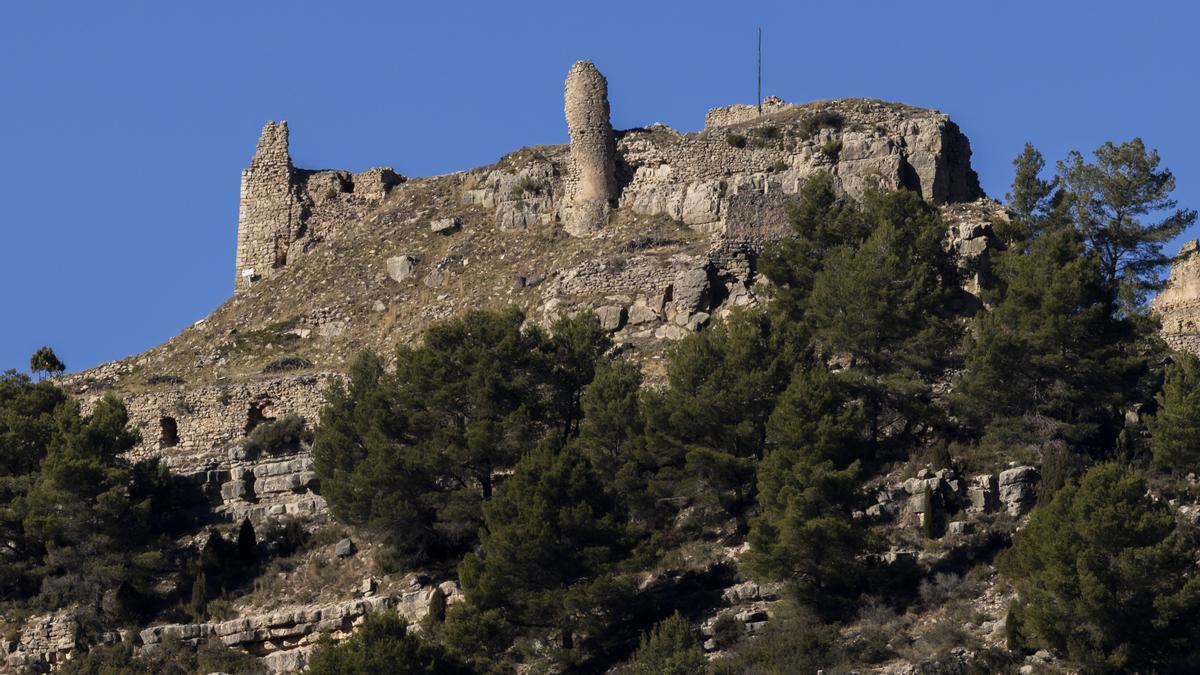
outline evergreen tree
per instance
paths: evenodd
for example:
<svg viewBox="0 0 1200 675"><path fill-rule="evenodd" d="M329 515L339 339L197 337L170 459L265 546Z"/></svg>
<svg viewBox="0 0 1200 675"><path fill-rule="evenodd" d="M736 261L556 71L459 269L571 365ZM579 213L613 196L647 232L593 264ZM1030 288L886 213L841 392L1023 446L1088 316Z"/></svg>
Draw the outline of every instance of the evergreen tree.
<svg viewBox="0 0 1200 675"><path fill-rule="evenodd" d="M1000 570L1016 584L1021 602L1013 608L1014 632L1031 646L1062 650L1092 672L1144 672L1168 669L1175 660L1192 654L1199 625L1194 619L1200 611L1200 583L1192 551L1178 534L1170 507L1149 497L1144 479L1131 469L1114 463L1094 467L1078 482L1068 482L1049 503L1035 510L1027 526L1015 535L1013 547L1000 558Z"/></svg>
<svg viewBox="0 0 1200 675"><path fill-rule="evenodd" d="M241 562L245 567L251 565L255 562L256 554L257 540L255 530L248 517L243 519L238 531L237 544L238 555Z"/></svg>
<svg viewBox="0 0 1200 675"><path fill-rule="evenodd" d="M197 575L194 580L191 591L191 597L187 608L195 622L203 622L207 617L208 589L207 575L202 569Z"/></svg>
<svg viewBox="0 0 1200 675"><path fill-rule="evenodd" d="M1159 169L1160 158L1157 151L1148 151L1139 137L1118 146L1108 141L1093 152L1095 163L1087 163L1077 150L1058 166L1059 178L1067 195L1070 214L1091 251L1097 256L1102 283L1108 291L1111 305L1115 306L1120 295L1127 311L1137 309L1144 301L1146 292L1161 287L1160 272L1171 261L1162 251L1162 246L1196 221L1195 210L1180 209L1171 194L1175 188L1175 178L1168 169Z"/></svg>
<svg viewBox="0 0 1200 675"><path fill-rule="evenodd" d="M30 368L33 373L40 373L59 374L66 370L66 367L49 346L43 346L36 350L30 360Z"/></svg>
<svg viewBox="0 0 1200 675"><path fill-rule="evenodd" d="M862 406L849 398L847 388L822 367L796 374L771 418L769 451L756 472L761 514L751 522L750 538L751 548L745 559L749 570L759 578L788 582L802 604L829 618L847 610L861 583L861 567L857 558L866 546L865 530L850 516L858 491L859 457L866 445L863 437L867 422Z"/></svg>
<svg viewBox="0 0 1200 675"><path fill-rule="evenodd" d="M584 315L556 322L553 338L536 329L522 329L524 318L516 309L494 312L471 312L428 329L420 346L397 348L395 373L386 375L379 357L361 355L351 367L349 384L332 385L314 439L313 453L325 496L337 517L387 534L395 552L404 558L421 560L460 550L472 544L482 520L481 505L492 497L496 472L512 467L526 449L549 435L558 443L578 432L583 391L610 344L594 317Z"/></svg>
<svg viewBox="0 0 1200 675"><path fill-rule="evenodd" d="M1012 161L1015 169L1011 191L1005 196L1010 217L1007 223L1001 223L996 233L1007 246L1012 247L1031 241L1037 237L1053 206L1057 179L1046 180L1041 177L1045 164L1044 156L1030 143L1026 143L1021 154Z"/></svg>
<svg viewBox="0 0 1200 675"><path fill-rule="evenodd" d="M1156 414L1145 419L1150 435L1150 444L1155 464L1162 468L1181 473L1200 470L1200 360L1188 353L1177 353L1167 371L1162 391L1158 397L1158 409Z"/></svg>
<svg viewBox="0 0 1200 675"><path fill-rule="evenodd" d="M651 631L642 637L639 647L630 664L631 675L695 675L706 670L707 660L693 629L686 619L677 613L655 625Z"/></svg>
<svg viewBox="0 0 1200 675"><path fill-rule="evenodd" d="M158 527L154 496L162 491L163 473L132 468L120 456L137 442L137 436L127 430L128 415L122 403L110 394L98 402L90 417L81 417L77 403L70 401L57 407L54 413L55 428L38 473L29 486L28 493L13 506L22 514L22 527L27 536L38 541L45 547L41 596L48 604L59 605L83 599L98 604L103 592L127 582L138 589L149 589L153 573L163 563L157 536ZM159 487L152 488L135 483L137 478L153 477Z"/></svg>
<svg viewBox="0 0 1200 675"><path fill-rule="evenodd" d="M979 313L965 345L966 371L957 386L958 410L977 428L989 427L1027 437L1034 429L1041 439L1060 437L1074 443L1090 442L1103 448L1119 429L1121 404L1135 388L1145 363L1132 347L1137 336L1133 322L1110 315L1097 257L1087 254L1081 236L1072 228L1058 228L1034 240L1028 254L1009 261L1006 297L991 310ZM1017 427L1032 430L1012 432Z"/></svg>
<svg viewBox="0 0 1200 675"><path fill-rule="evenodd" d="M468 602L479 611L502 610L504 619L519 633L544 637L554 630L561 646L571 648L578 633L597 636L618 623L629 593L616 576L617 566L627 557L632 542L624 526L624 516L589 463L571 444L560 448L546 441L522 458L496 498L484 505L485 523L478 552L467 554L459 569L461 581Z"/></svg>

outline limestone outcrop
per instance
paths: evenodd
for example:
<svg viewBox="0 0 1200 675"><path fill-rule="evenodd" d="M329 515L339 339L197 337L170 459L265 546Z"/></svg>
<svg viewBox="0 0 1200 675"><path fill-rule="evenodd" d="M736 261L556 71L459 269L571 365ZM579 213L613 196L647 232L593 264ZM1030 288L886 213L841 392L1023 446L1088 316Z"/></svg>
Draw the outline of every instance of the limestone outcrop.
<svg viewBox="0 0 1200 675"><path fill-rule="evenodd" d="M571 69L565 82L564 107L570 138L571 169L568 178L568 205L566 231L577 236L586 235L600 228L607 217L611 203L617 196L615 169L616 151L614 135L610 120L607 81L591 61L578 61Z"/></svg>
<svg viewBox="0 0 1200 675"><path fill-rule="evenodd" d="M1169 277L1165 287L1152 301L1152 308L1161 320L1160 334L1172 348L1200 354L1200 242L1192 240L1183 245L1174 259Z"/></svg>

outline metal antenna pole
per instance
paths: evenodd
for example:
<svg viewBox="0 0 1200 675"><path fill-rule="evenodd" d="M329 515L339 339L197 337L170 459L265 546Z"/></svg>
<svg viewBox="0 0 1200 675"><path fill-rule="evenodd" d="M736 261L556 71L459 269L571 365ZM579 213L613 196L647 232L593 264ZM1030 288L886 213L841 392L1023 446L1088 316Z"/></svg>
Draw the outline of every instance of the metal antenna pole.
<svg viewBox="0 0 1200 675"><path fill-rule="evenodd" d="M760 26L758 30L757 57L757 105L758 113L761 117L762 111L762 96L761 92L762 70L762 30Z"/></svg>

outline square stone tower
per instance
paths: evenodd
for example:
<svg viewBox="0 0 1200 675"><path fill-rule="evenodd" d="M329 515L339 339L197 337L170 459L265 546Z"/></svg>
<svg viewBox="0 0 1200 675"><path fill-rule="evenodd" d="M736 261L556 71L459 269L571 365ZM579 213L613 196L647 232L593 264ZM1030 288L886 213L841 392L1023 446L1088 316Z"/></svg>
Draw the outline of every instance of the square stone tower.
<svg viewBox="0 0 1200 675"><path fill-rule="evenodd" d="M274 270L285 265L288 245L298 236L301 225L301 207L295 171L289 153L289 133L287 123L268 121L263 128L257 147L248 167L242 172L236 257L235 292L243 290L256 280L269 277Z"/></svg>

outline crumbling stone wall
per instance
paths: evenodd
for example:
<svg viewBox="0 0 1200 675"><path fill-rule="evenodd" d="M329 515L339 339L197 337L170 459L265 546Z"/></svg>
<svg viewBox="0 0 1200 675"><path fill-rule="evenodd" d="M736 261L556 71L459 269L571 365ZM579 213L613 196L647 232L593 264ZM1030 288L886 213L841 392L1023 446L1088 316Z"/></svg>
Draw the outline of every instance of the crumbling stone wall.
<svg viewBox="0 0 1200 675"><path fill-rule="evenodd" d="M615 169L616 150L607 94L607 81L591 61L578 61L571 69L565 82L564 107L570 136L571 172L568 181L568 197L569 209L566 230L577 237L597 230L606 219L611 203L617 196Z"/></svg>
<svg viewBox="0 0 1200 675"><path fill-rule="evenodd" d="M293 168L289 152L289 133L287 123L268 121L264 127L249 166L242 172L236 262L235 288L239 290L247 286L256 278L266 278L275 269L285 264L287 248L293 240L302 220L299 197L293 181Z"/></svg>
<svg viewBox="0 0 1200 675"><path fill-rule="evenodd" d="M1152 308L1161 320L1160 336L1173 348L1200 355L1200 242L1192 240L1183 245L1174 260L1166 286L1152 301Z"/></svg>
<svg viewBox="0 0 1200 675"><path fill-rule="evenodd" d="M212 455L242 438L257 424L294 413L303 416L310 424L316 424L330 372L320 374L244 381L222 385L170 389L128 394L122 397L130 415L130 426L141 433L141 443L129 454L135 459L160 455L171 466L183 466L196 457ZM99 400L97 395L85 400L85 413Z"/></svg>
<svg viewBox="0 0 1200 675"><path fill-rule="evenodd" d="M339 228L360 219L368 208L383 199L391 188L405 180L389 168L372 168L355 175L345 171L309 171L294 168L289 153L289 130L286 122L267 121L249 166L242 172L235 274L235 291L242 291L258 280L267 278L314 244L335 235Z"/></svg>
<svg viewBox="0 0 1200 675"><path fill-rule="evenodd" d="M706 115L705 124L705 130L709 130L753 121L762 115L766 115L782 111L795 106L775 96L769 96L763 99L761 114L757 105L743 104L736 104L724 107L717 107L710 109Z"/></svg>

